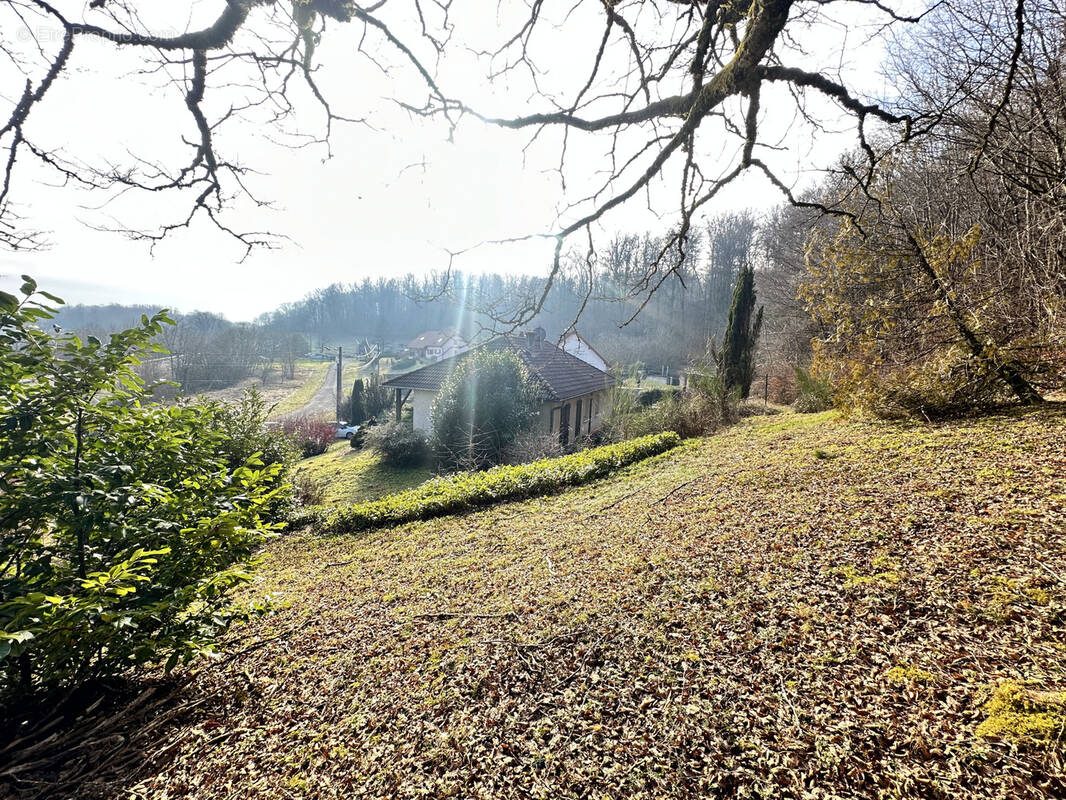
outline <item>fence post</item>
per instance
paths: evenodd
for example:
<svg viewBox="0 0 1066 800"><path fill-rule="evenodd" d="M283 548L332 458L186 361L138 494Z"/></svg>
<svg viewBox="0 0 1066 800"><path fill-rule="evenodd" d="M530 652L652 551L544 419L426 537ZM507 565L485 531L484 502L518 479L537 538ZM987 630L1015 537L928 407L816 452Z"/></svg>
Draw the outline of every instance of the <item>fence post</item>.
<svg viewBox="0 0 1066 800"><path fill-rule="evenodd" d="M764 377L764 407L768 407L768 373Z"/></svg>

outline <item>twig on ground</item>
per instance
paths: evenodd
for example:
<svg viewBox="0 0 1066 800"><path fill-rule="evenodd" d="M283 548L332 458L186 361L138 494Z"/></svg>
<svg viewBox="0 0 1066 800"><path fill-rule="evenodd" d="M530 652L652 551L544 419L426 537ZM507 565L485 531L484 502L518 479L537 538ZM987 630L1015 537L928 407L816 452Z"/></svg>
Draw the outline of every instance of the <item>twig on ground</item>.
<svg viewBox="0 0 1066 800"><path fill-rule="evenodd" d="M605 505L586 516L586 519L591 519L602 514L608 510L616 506L625 500L630 498L642 491L642 489L638 489L621 496L609 504Z"/></svg>
<svg viewBox="0 0 1066 800"><path fill-rule="evenodd" d="M1045 571L1048 575L1061 584L1066 585L1066 579L1065 579L1057 573L1047 566L1039 561L1034 562Z"/></svg>
<svg viewBox="0 0 1066 800"><path fill-rule="evenodd" d="M686 487L699 480L699 476L696 477L681 483L676 486L667 493L661 497L649 504L650 507L664 502L677 492Z"/></svg>

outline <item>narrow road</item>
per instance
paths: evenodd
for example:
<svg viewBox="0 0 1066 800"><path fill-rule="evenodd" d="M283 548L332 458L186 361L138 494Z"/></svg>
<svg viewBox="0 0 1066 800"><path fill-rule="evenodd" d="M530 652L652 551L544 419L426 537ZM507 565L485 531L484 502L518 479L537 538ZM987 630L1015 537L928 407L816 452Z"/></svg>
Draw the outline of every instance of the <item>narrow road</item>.
<svg viewBox="0 0 1066 800"><path fill-rule="evenodd" d="M326 373L323 383L308 403L298 410L282 415L281 420L303 417L307 417L332 421L336 419L336 377L337 367L336 363L332 363ZM347 380L350 370L346 370L343 379ZM345 366L351 366L351 362L346 359ZM342 385L342 393L347 391L347 387Z"/></svg>

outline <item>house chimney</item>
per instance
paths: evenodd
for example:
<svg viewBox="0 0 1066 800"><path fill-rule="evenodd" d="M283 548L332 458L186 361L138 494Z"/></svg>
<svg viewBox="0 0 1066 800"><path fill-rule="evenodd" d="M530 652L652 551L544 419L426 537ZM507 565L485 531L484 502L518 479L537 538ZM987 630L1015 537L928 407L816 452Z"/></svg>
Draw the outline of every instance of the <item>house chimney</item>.
<svg viewBox="0 0 1066 800"><path fill-rule="evenodd" d="M526 348L531 351L537 348L538 344L537 331L527 331L525 334L526 344Z"/></svg>
<svg viewBox="0 0 1066 800"><path fill-rule="evenodd" d="M537 341L540 342L544 341L546 337L546 330L542 327L538 326L534 331Z"/></svg>

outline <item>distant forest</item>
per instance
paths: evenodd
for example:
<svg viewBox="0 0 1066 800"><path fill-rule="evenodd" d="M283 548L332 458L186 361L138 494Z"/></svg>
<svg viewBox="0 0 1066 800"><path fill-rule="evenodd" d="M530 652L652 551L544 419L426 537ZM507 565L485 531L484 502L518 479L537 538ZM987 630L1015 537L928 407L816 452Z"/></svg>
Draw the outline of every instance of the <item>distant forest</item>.
<svg viewBox="0 0 1066 800"><path fill-rule="evenodd" d="M649 233L618 235L602 246L592 262L575 253L555 278L539 311L525 327L542 326L552 338L575 326L609 361L624 363L642 362L655 373L664 365L673 370L705 351L708 339L723 331L735 279L741 267L760 258L758 230L753 213L744 212L715 217L706 228L689 234L683 253L664 249L667 237ZM261 325L327 340L366 340L387 346L406 343L425 330L456 328L468 339L478 341L510 326L523 310L535 308L546 284L545 277L487 274L369 279L350 285L335 284L259 318Z"/></svg>
<svg viewBox="0 0 1066 800"><path fill-rule="evenodd" d="M521 328L542 326L550 337L558 337L574 326L610 361L624 364L643 363L649 372L675 371L688 360L705 352L709 338L722 335L736 275L745 263L768 263L760 230L751 212L720 215L689 235L682 253L665 247L669 237L652 233L615 235L590 261L575 253L554 280L538 314ZM426 330L458 329L469 341L480 341L510 327L517 314L536 305L546 286L546 277L454 273L448 276L407 276L400 278L366 278L361 283L331 285L261 316L253 323L231 323L218 315L201 312L174 315L179 324L163 338L173 357L189 366L226 363L226 376L187 373L182 381L176 365L175 377L190 391L230 383L254 373L257 364L272 362L300 347L310 350L326 345L377 345L393 353ZM64 307L57 322L65 328L98 335L131 325L155 307L110 305Z"/></svg>

